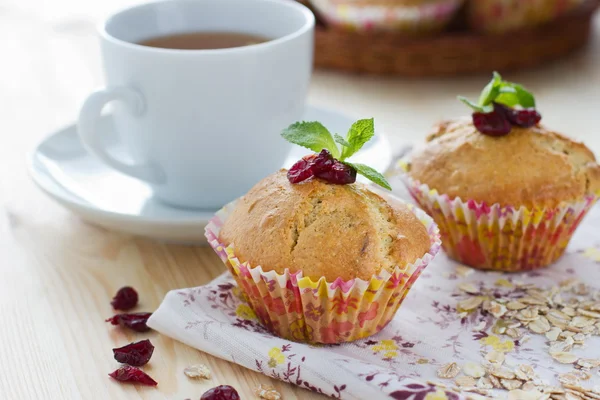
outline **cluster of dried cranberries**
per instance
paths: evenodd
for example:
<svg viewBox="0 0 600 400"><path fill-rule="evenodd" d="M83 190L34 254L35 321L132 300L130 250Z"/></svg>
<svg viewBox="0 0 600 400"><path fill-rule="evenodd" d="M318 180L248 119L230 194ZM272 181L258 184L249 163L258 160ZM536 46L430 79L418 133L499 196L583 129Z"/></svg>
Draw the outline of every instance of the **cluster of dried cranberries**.
<svg viewBox="0 0 600 400"><path fill-rule="evenodd" d="M287 173L288 180L292 183L299 183L313 177L321 179L329 183L336 184L348 184L356 182L357 170L335 159L327 149L324 149L318 154L307 155L293 165Z"/></svg>
<svg viewBox="0 0 600 400"><path fill-rule="evenodd" d="M210 389L201 396L200 400L240 400L240 397L238 393L232 386L226 385L221 385Z"/></svg>
<svg viewBox="0 0 600 400"><path fill-rule="evenodd" d="M528 128L533 126L540 122L542 117L534 108L520 109L515 109L499 103L493 102L493 111L486 113L480 112L476 112L472 114L474 126L482 133L491 136L503 136L509 134L513 126Z"/></svg>
<svg viewBox="0 0 600 400"><path fill-rule="evenodd" d="M114 357L116 361L127 365L123 366L108 375L114 379L121 382L137 383L150 386L155 386L159 384L143 371L136 367L144 365L149 362L154 350L154 345L147 339L138 342L132 343L122 347L113 349ZM105 321L113 325L117 325L131 329L137 332L145 332L151 329L147 325L147 321L152 314L145 312L140 312L136 313L127 313L117 314ZM129 310L135 307L138 302L138 294L132 287L122 287L117 293L113 299L111 304L115 310Z"/></svg>

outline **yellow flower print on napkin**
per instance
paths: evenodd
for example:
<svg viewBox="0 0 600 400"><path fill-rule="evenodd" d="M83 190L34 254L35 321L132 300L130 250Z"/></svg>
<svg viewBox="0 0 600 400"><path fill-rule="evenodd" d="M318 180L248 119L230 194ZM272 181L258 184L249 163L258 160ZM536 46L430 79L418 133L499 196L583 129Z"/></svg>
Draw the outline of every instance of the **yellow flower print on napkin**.
<svg viewBox="0 0 600 400"><path fill-rule="evenodd" d="M274 368L278 365L283 364L285 361L285 356L282 352L280 348L276 347L274 347L267 353L270 358L268 362L268 366L272 368Z"/></svg>
<svg viewBox="0 0 600 400"><path fill-rule="evenodd" d="M599 262L600 262L600 249L592 247L585 249L585 250L583 254L586 257L594 261Z"/></svg>
<svg viewBox="0 0 600 400"><path fill-rule="evenodd" d="M237 308L235 312L237 316L243 319L248 320L256 320L256 315L254 311L246 304L240 304Z"/></svg>
<svg viewBox="0 0 600 400"><path fill-rule="evenodd" d="M480 343L484 345L488 345L492 346L494 350L501 352L510 352L514 350L514 343L512 340L508 340L502 341L499 337L494 335L491 335L480 339Z"/></svg>
<svg viewBox="0 0 600 400"><path fill-rule="evenodd" d="M393 340L380 340L380 344L372 346L372 350L376 353L383 352L383 358L394 358L398 356L397 349L398 351L398 347Z"/></svg>
<svg viewBox="0 0 600 400"><path fill-rule="evenodd" d="M445 393L442 389L438 389L436 390L438 391L429 393L425 396L425 400L448 400L448 398Z"/></svg>

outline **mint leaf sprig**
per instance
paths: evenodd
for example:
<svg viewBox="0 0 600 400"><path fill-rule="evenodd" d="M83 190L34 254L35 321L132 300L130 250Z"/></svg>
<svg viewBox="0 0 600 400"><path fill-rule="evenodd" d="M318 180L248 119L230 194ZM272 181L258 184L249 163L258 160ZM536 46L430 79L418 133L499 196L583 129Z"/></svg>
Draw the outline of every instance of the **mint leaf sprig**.
<svg viewBox="0 0 600 400"><path fill-rule="evenodd" d="M372 117L369 119L364 119L354 122L347 133L345 138L338 134L332 135L327 128L317 121L307 122L298 122L291 125L280 134L288 141L295 144L309 149L317 153L324 149L328 150L334 158L346 165L354 169L361 175L382 187L391 190L391 186L383 175L374 169L364 164L351 163L345 160L358 152L374 135L374 121Z"/></svg>
<svg viewBox="0 0 600 400"><path fill-rule="evenodd" d="M471 108L476 112L484 113L488 113L494 110L493 104L496 103L511 107L521 106L524 109L535 108L536 104L533 94L523 87L522 85L504 80L498 72L494 72L492 80L485 86L480 95L477 104L462 96L458 96L459 100Z"/></svg>

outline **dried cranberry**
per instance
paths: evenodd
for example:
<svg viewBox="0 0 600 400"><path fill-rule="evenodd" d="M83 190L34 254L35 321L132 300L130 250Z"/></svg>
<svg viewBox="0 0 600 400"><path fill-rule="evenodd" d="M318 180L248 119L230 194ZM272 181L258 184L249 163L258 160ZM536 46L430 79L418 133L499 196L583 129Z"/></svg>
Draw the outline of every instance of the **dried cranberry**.
<svg viewBox="0 0 600 400"><path fill-rule="evenodd" d="M334 165L336 161L328 150L324 149L312 160L311 168L315 176L321 172L327 171L331 169Z"/></svg>
<svg viewBox="0 0 600 400"><path fill-rule="evenodd" d="M493 111L486 113L475 112L472 116L474 124L478 131L489 136L503 136L509 134L512 128L511 124L503 110L497 107L495 107Z"/></svg>
<svg viewBox="0 0 600 400"><path fill-rule="evenodd" d="M112 325L119 325L123 327L127 327L135 331L140 332L144 332L150 329L146 324L152 313L147 313L142 312L138 313L126 313L114 315L113 317L107 319L106 322L111 322Z"/></svg>
<svg viewBox="0 0 600 400"><path fill-rule="evenodd" d="M134 383L138 383L144 385L153 386L157 386L158 383L155 381L148 375L141 370L137 368L129 366L125 366L120 368L109 374L113 378L118 381L123 382Z"/></svg>
<svg viewBox="0 0 600 400"><path fill-rule="evenodd" d="M536 110L532 108L520 110L511 110L508 117L510 122L514 125L526 128L531 127L539 123L542 117Z"/></svg>
<svg viewBox="0 0 600 400"><path fill-rule="evenodd" d="M311 167L311 161L307 160L306 157L297 162L288 170L287 177L290 183L296 184L304 181L314 176Z"/></svg>
<svg viewBox="0 0 600 400"><path fill-rule="evenodd" d="M221 385L210 389L201 396L200 400L239 400L240 398L238 393L232 386L226 385Z"/></svg>
<svg viewBox="0 0 600 400"><path fill-rule="evenodd" d="M316 177L324 180L329 183L336 184L348 184L356 182L357 171L353 168L336 160L333 165L329 168L315 173Z"/></svg>
<svg viewBox="0 0 600 400"><path fill-rule="evenodd" d="M122 347L113 349L114 357L116 361L133 366L141 366L146 364L150 359L154 351L154 347L148 339L132 343Z"/></svg>
<svg viewBox="0 0 600 400"><path fill-rule="evenodd" d="M113 297L111 304L115 310L121 310L125 311L133 308L137 305L138 301L138 293L131 287L126 286L118 290L117 294Z"/></svg>
<svg viewBox="0 0 600 400"><path fill-rule="evenodd" d="M517 126L527 128L535 125L540 122L542 116L533 108L520 109L520 110L509 107L502 104L494 103L494 110L503 112L511 124Z"/></svg>

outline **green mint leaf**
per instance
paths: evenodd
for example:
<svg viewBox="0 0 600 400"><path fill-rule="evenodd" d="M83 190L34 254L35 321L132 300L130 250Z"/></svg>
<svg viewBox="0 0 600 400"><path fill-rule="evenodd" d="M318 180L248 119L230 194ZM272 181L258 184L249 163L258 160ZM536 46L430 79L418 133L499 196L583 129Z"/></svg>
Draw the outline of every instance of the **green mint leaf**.
<svg viewBox="0 0 600 400"><path fill-rule="evenodd" d="M535 108L536 105L535 98L532 93L528 91L522 86L518 84L513 84L513 86L519 99L519 104L524 108Z"/></svg>
<svg viewBox="0 0 600 400"><path fill-rule="evenodd" d="M483 90L479 98L479 106L486 106L491 104L499 94L500 85L501 85L503 81L501 75L494 71L492 80L489 82Z"/></svg>
<svg viewBox="0 0 600 400"><path fill-rule="evenodd" d="M344 139L341 135L337 134L334 134L334 140L341 145L347 147L351 147L352 145Z"/></svg>
<svg viewBox="0 0 600 400"><path fill-rule="evenodd" d="M388 190L392 190L391 186L383 175L374 169L366 165L363 164L344 162L348 165L356 169L359 174L365 177L376 184Z"/></svg>
<svg viewBox="0 0 600 400"><path fill-rule="evenodd" d="M462 102L472 109L477 112L485 112L484 107L478 105L474 103L466 98L462 96L458 96L458 100Z"/></svg>
<svg viewBox="0 0 600 400"><path fill-rule="evenodd" d="M313 122L298 122L291 125L282 131L281 136L290 142L309 149L317 153L319 153L323 148L329 150L334 158L338 158L340 156L340 152L331 134L320 122L315 121Z"/></svg>
<svg viewBox="0 0 600 400"><path fill-rule="evenodd" d="M511 107L513 107L519 104L519 97L516 92L515 88L509 85L503 85L500 89L499 95L494 99L494 102L502 104Z"/></svg>
<svg viewBox="0 0 600 400"><path fill-rule="evenodd" d="M503 82L500 88L500 93L494 101L508 106L513 107L519 105L524 108L535 108L535 100L534 96L520 85L508 82Z"/></svg>
<svg viewBox="0 0 600 400"><path fill-rule="evenodd" d="M351 146L344 146L340 159L342 161L351 156L360 150L366 142L368 142L374 135L374 121L372 117L371 119L365 119L359 120L352 124L347 134L346 140Z"/></svg>
<svg viewBox="0 0 600 400"><path fill-rule="evenodd" d="M486 86L481 93L477 104L459 96L459 100L478 112L489 112L493 110L493 103L496 102L511 107L520 106L524 108L535 108L535 97L521 85L503 80L499 73L494 72L492 80Z"/></svg>

